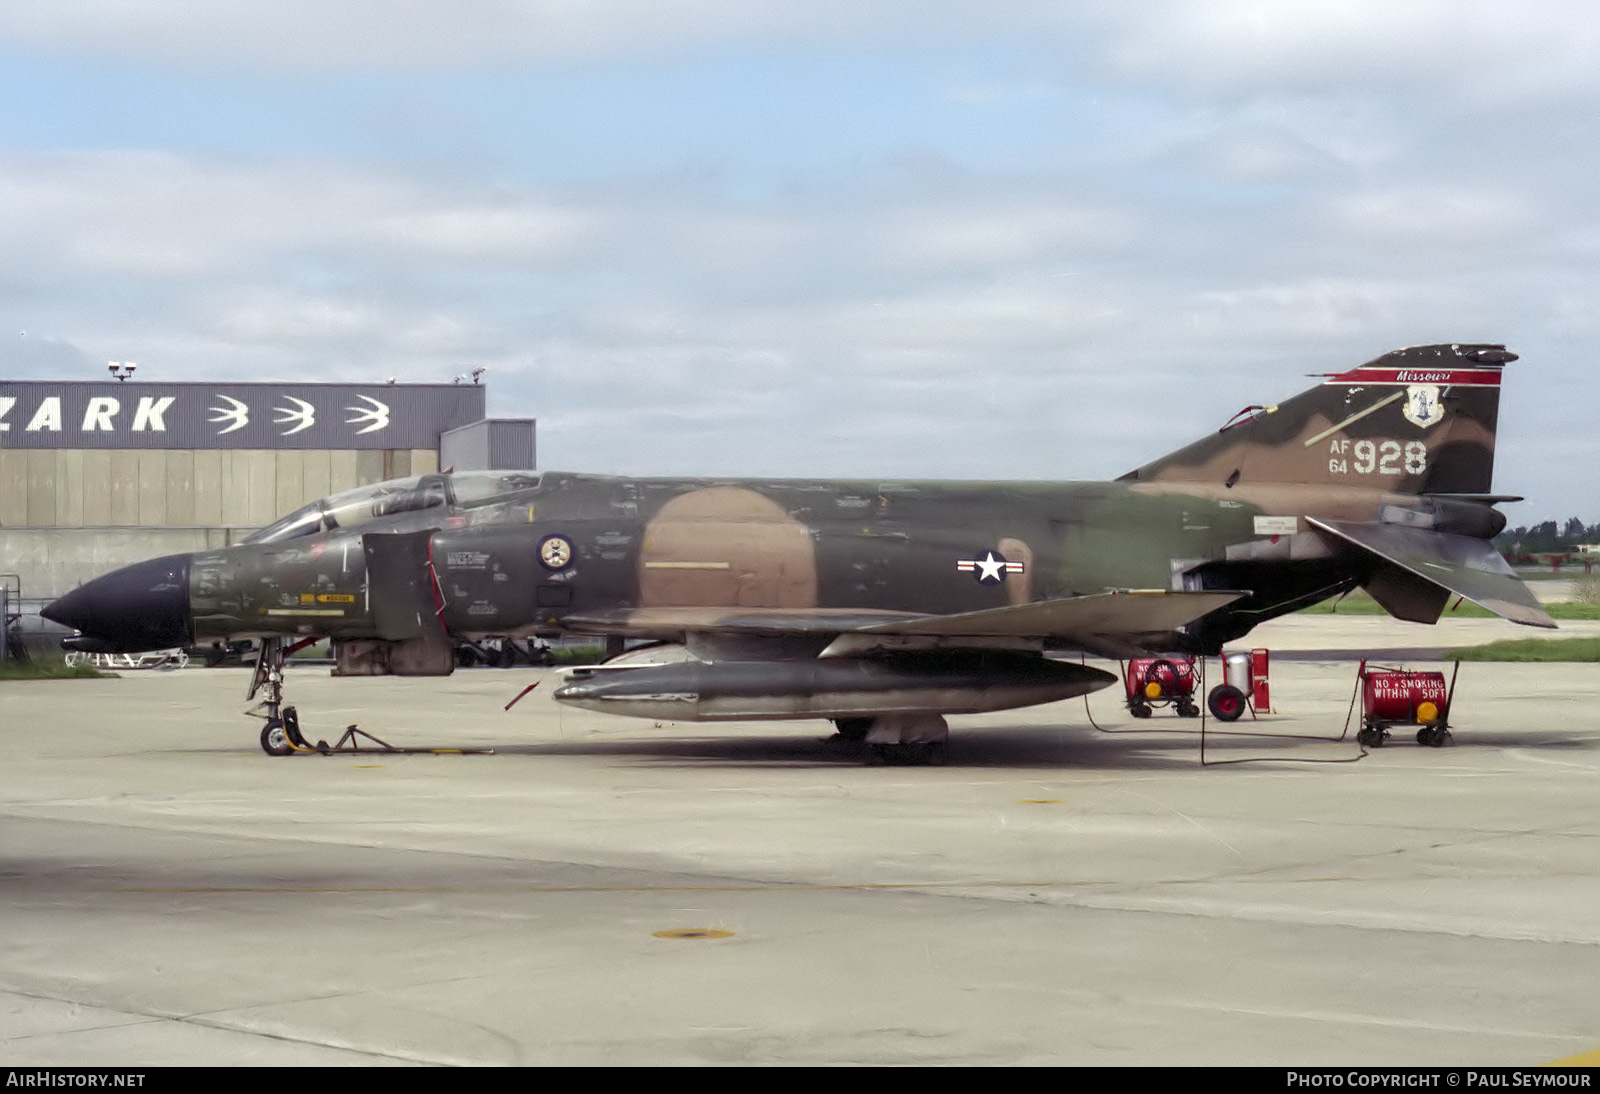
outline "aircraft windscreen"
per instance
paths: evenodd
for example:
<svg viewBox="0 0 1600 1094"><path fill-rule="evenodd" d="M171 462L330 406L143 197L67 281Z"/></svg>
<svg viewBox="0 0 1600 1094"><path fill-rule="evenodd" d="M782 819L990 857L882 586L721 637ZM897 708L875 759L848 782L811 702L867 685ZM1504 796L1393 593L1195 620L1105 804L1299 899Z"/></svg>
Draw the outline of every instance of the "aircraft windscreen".
<svg viewBox="0 0 1600 1094"><path fill-rule="evenodd" d="M314 502L295 511L245 538L242 543L258 543L277 542L314 534L323 530L322 514L318 503Z"/></svg>
<svg viewBox="0 0 1600 1094"><path fill-rule="evenodd" d="M498 500L508 495L536 489L541 485L542 475L537 472L515 471L478 471L454 473L451 477L457 506L474 506Z"/></svg>
<svg viewBox="0 0 1600 1094"><path fill-rule="evenodd" d="M534 472L490 472L424 475L382 482L337 493L308 504L246 538L243 543L274 543L337 529L351 529L382 517L452 505L473 506L484 504L506 495L536 488L542 476Z"/></svg>

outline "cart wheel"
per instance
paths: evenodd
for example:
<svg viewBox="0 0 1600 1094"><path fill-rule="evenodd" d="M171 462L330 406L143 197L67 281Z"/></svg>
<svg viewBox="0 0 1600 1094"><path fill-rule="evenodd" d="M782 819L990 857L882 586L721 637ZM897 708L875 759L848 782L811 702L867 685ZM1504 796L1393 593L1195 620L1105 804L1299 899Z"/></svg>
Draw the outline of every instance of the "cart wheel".
<svg viewBox="0 0 1600 1094"><path fill-rule="evenodd" d="M1246 697L1240 689L1228 684L1220 684L1212 689L1208 698L1208 706L1213 716L1223 722L1232 722L1240 718L1246 707Z"/></svg>
<svg viewBox="0 0 1600 1094"><path fill-rule="evenodd" d="M1434 742L1434 731L1432 727L1424 726L1417 731L1416 738L1417 743L1422 746L1433 746Z"/></svg>
<svg viewBox="0 0 1600 1094"><path fill-rule="evenodd" d="M1448 729L1440 727L1433 730L1429 744L1436 749L1452 743L1453 739Z"/></svg>
<svg viewBox="0 0 1600 1094"><path fill-rule="evenodd" d="M277 719L269 719L260 736L260 744L264 752L271 756L284 756L292 754L294 750L293 746L281 720Z"/></svg>
<svg viewBox="0 0 1600 1094"><path fill-rule="evenodd" d="M1152 714L1152 710L1149 704L1139 703L1130 704L1130 713L1136 718L1150 718Z"/></svg>

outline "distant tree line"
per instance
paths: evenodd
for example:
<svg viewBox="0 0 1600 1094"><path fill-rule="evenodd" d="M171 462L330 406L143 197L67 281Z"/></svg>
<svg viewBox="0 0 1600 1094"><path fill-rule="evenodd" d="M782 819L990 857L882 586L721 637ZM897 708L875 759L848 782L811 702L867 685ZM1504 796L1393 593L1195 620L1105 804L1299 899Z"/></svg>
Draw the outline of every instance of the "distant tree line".
<svg viewBox="0 0 1600 1094"><path fill-rule="evenodd" d="M1600 523L1586 525L1577 517L1571 517L1564 524L1552 520L1529 526L1508 527L1495 540L1496 546L1507 559L1513 563L1547 562L1546 556L1577 555L1580 545L1600 544Z"/></svg>

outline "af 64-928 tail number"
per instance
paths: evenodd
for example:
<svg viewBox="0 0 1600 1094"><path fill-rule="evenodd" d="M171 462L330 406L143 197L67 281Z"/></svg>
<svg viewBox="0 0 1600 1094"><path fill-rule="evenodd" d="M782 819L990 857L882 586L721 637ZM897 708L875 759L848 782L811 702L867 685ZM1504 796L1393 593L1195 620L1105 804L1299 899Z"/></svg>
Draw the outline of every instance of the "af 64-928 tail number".
<svg viewBox="0 0 1600 1094"><path fill-rule="evenodd" d="M1364 440L1355 441L1337 440L1332 443L1329 469L1330 474L1345 474L1397 476L1423 474L1427 468L1427 448L1423 441L1400 442L1393 440L1380 441Z"/></svg>

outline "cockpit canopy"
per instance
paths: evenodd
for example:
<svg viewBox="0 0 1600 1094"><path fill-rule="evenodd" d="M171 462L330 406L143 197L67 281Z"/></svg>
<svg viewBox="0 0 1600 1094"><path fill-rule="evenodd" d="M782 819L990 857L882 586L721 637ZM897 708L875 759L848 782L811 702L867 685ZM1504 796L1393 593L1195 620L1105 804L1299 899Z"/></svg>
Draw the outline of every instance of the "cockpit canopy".
<svg viewBox="0 0 1600 1094"><path fill-rule="evenodd" d="M481 471L421 475L357 487L313 501L242 540L254 544L279 542L338 529L350 529L383 517L440 507L455 508L474 507L537 490L542 479L538 472L506 471Z"/></svg>

